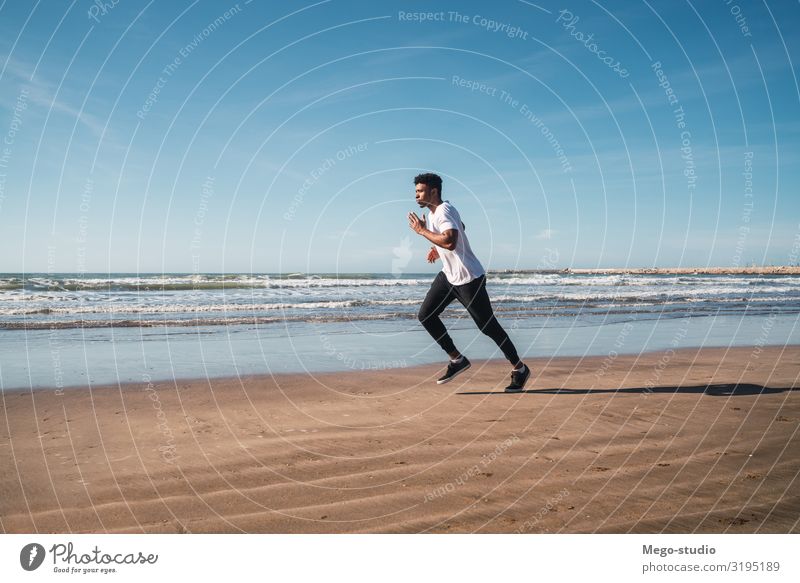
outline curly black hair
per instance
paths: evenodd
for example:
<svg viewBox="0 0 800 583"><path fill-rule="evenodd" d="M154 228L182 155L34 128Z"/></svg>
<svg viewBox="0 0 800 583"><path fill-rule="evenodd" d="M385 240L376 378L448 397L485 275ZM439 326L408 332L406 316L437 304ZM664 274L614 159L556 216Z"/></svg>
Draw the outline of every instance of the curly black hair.
<svg viewBox="0 0 800 583"><path fill-rule="evenodd" d="M434 173L424 173L417 175L414 179L414 184L424 184L431 188L436 188L441 198L442 192L442 178L438 175Z"/></svg>

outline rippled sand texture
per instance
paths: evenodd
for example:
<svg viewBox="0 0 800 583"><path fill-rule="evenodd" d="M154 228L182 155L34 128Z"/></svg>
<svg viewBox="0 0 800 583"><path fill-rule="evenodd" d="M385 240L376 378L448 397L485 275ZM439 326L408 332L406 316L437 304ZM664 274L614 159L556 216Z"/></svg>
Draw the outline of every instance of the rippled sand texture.
<svg viewBox="0 0 800 583"><path fill-rule="evenodd" d="M5 532L773 532L800 532L800 436L800 347L685 350L630 356L530 360L536 376L525 394L504 395L509 366L501 362L474 362L472 369L448 385L435 385L439 367L333 374L203 380L70 390L5 393L0 418L0 525Z"/></svg>

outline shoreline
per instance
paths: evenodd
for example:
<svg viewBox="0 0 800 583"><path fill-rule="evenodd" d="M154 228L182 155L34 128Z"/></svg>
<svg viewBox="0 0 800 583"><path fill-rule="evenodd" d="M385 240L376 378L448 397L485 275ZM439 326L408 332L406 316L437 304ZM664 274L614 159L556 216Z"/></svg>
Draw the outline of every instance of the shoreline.
<svg viewBox="0 0 800 583"><path fill-rule="evenodd" d="M371 368L332 370L307 370L303 372L248 373L239 375L201 376L174 376L162 377L151 372L142 372L143 381L123 381L118 383L98 382L87 384L54 386L50 385L41 385L6 388L0 391L0 395L9 395L22 392L43 391L61 392L112 390L127 390L148 383L198 383L219 382L226 383L244 381L251 383L263 381L272 381L300 376L309 376L392 373L402 371L426 373L432 368L443 368L446 364L443 358L442 362L421 364L399 367ZM648 350L632 352L613 351L616 357L651 357L671 351L676 353L683 351L697 352L707 350L748 351L781 349L800 352L800 344L766 344L759 346L742 346L708 345L701 346L683 346L665 350ZM609 355L589 354L564 354L550 357L526 357L526 360L551 363L563 360L568 361L594 359L608 359ZM500 367L506 366L506 360L502 357L490 359L471 358L471 362Z"/></svg>
<svg viewBox="0 0 800 583"><path fill-rule="evenodd" d="M800 496L791 489L800 469L800 346L676 349L643 354L525 359L535 375L523 394L504 394L509 365L501 361L474 361L471 369L449 384L435 385L441 365L345 373L256 375L238 378L143 382L124 385L121 390L70 389L57 396L52 390L3 393L5 413L0 422L0 458L6 470L0 479L0 515L5 532L685 532L800 532Z"/></svg>

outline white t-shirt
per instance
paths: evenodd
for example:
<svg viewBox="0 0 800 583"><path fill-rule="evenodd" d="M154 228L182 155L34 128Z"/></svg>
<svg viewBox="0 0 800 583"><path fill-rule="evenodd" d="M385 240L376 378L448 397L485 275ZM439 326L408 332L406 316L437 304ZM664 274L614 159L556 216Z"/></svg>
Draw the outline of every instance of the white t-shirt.
<svg viewBox="0 0 800 583"><path fill-rule="evenodd" d="M451 251L437 246L437 250L443 265L442 269L448 281L453 285L464 285L486 273L471 248L458 212L447 200L437 207L435 212L429 213L428 228L433 232L439 234L451 229L459 231L455 250Z"/></svg>

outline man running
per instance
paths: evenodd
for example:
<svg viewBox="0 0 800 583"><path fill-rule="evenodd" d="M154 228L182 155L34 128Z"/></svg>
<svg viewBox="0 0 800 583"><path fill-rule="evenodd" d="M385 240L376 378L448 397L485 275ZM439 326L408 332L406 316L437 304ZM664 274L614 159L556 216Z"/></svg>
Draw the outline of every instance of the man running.
<svg viewBox="0 0 800 583"><path fill-rule="evenodd" d="M452 204L441 199L442 179L435 173L418 174L414 179L417 203L421 207L430 209L430 225L426 224L425 215L421 218L414 213L408 213L409 227L434 244L427 256L429 264L441 257L443 267L434 280L419 311L418 319L450 358L446 373L437 380L438 384L446 383L471 366L469 360L457 350L439 316L454 299L458 299L465 307L481 331L495 342L512 365L511 382L506 388L505 392L521 392L530 376L530 369L520 360L512 342L495 317L486 288L485 270L471 249L458 212Z"/></svg>

